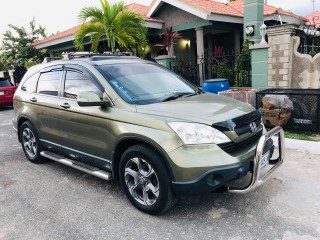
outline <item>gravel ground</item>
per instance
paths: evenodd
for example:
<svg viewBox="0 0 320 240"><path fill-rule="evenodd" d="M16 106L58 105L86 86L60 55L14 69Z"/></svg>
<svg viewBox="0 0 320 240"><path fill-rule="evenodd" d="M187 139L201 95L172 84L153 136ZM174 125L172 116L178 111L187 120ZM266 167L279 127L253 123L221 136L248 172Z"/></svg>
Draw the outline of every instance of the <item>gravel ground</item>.
<svg viewBox="0 0 320 240"><path fill-rule="evenodd" d="M58 239L199 239L230 239L234 240L265 239L305 240L320 239L320 155L305 153L296 150L288 149L285 163L272 179L265 185L246 195L236 195L227 193L198 196L183 199L170 211L164 215L156 217L147 215L136 210L126 198L118 182L107 182L51 161L44 164L36 165L28 162L12 128L11 120L13 116L13 110L0 107L0 239L35 239L39 240Z"/></svg>

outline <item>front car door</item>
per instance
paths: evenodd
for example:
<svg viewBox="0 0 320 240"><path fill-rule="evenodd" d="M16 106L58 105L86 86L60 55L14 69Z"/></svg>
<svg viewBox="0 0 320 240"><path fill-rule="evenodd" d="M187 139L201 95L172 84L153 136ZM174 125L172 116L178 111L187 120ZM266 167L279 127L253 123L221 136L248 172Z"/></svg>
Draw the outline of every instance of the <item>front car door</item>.
<svg viewBox="0 0 320 240"><path fill-rule="evenodd" d="M59 101L60 109L58 113L59 117L60 138L60 142L62 146L62 154L72 159L92 165L109 171L111 167L111 159L107 159L109 149L107 143L111 136L109 131L110 127L110 108L102 107L80 107L77 102L77 97L79 92L88 91L95 91L102 99L104 89L88 70L78 65L73 65L72 64L64 66L64 83L62 89L61 97Z"/></svg>

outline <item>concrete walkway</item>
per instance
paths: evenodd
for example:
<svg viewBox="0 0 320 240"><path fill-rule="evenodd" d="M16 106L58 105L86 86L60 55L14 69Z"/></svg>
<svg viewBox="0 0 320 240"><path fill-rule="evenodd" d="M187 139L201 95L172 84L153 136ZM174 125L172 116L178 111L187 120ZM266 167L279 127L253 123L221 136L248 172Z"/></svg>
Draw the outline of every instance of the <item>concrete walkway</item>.
<svg viewBox="0 0 320 240"><path fill-rule="evenodd" d="M291 149L296 150L300 152L310 153L320 155L320 142L306 141L302 140L290 139L286 138L285 141L285 146L287 149ZM276 145L279 143L276 141L274 141L275 145Z"/></svg>

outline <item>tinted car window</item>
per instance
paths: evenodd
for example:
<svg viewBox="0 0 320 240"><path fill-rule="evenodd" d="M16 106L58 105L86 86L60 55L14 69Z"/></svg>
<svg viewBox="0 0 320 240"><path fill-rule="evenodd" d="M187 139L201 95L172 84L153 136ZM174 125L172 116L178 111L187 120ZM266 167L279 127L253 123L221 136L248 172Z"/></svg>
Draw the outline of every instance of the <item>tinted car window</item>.
<svg viewBox="0 0 320 240"><path fill-rule="evenodd" d="M5 78L0 78L0 87L5 87L12 86L10 82Z"/></svg>
<svg viewBox="0 0 320 240"><path fill-rule="evenodd" d="M112 64L97 66L98 70L103 74L105 78L119 95L124 100L129 103L136 104L150 104L162 101L164 99L168 96L181 93L188 94L195 93L196 87L191 85L179 76L165 69L154 64L137 63L129 64Z"/></svg>
<svg viewBox="0 0 320 240"><path fill-rule="evenodd" d="M59 87L60 79L62 71L55 71L51 72L41 73L38 83L37 92L43 94L55 96L58 96Z"/></svg>
<svg viewBox="0 0 320 240"><path fill-rule="evenodd" d="M37 83L39 76L39 74L36 74L32 76L27 80L26 81L23 85L22 88L22 90L27 91L29 93L34 93L36 89Z"/></svg>
<svg viewBox="0 0 320 240"><path fill-rule="evenodd" d="M73 71L67 71L66 75L65 84L64 97L73 99L77 99L79 92L87 91L91 91L96 92L102 99L102 93L94 83L86 76L81 73Z"/></svg>

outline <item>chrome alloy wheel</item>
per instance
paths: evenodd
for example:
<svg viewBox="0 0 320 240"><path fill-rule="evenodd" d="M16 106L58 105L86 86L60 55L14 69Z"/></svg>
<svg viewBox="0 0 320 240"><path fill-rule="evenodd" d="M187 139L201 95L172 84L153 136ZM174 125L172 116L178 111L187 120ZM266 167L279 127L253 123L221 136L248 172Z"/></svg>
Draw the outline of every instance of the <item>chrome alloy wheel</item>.
<svg viewBox="0 0 320 240"><path fill-rule="evenodd" d="M139 203L145 206L150 206L154 204L157 200L159 196L159 183L158 178L153 168L148 162L141 158L136 157L129 160L126 165L124 175L125 173L125 182L132 197Z"/></svg>
<svg viewBox="0 0 320 240"><path fill-rule="evenodd" d="M26 128L23 130L22 137L22 141L25 151L28 155L31 158L35 158L37 153L37 144L35 136L32 131L28 128Z"/></svg>

